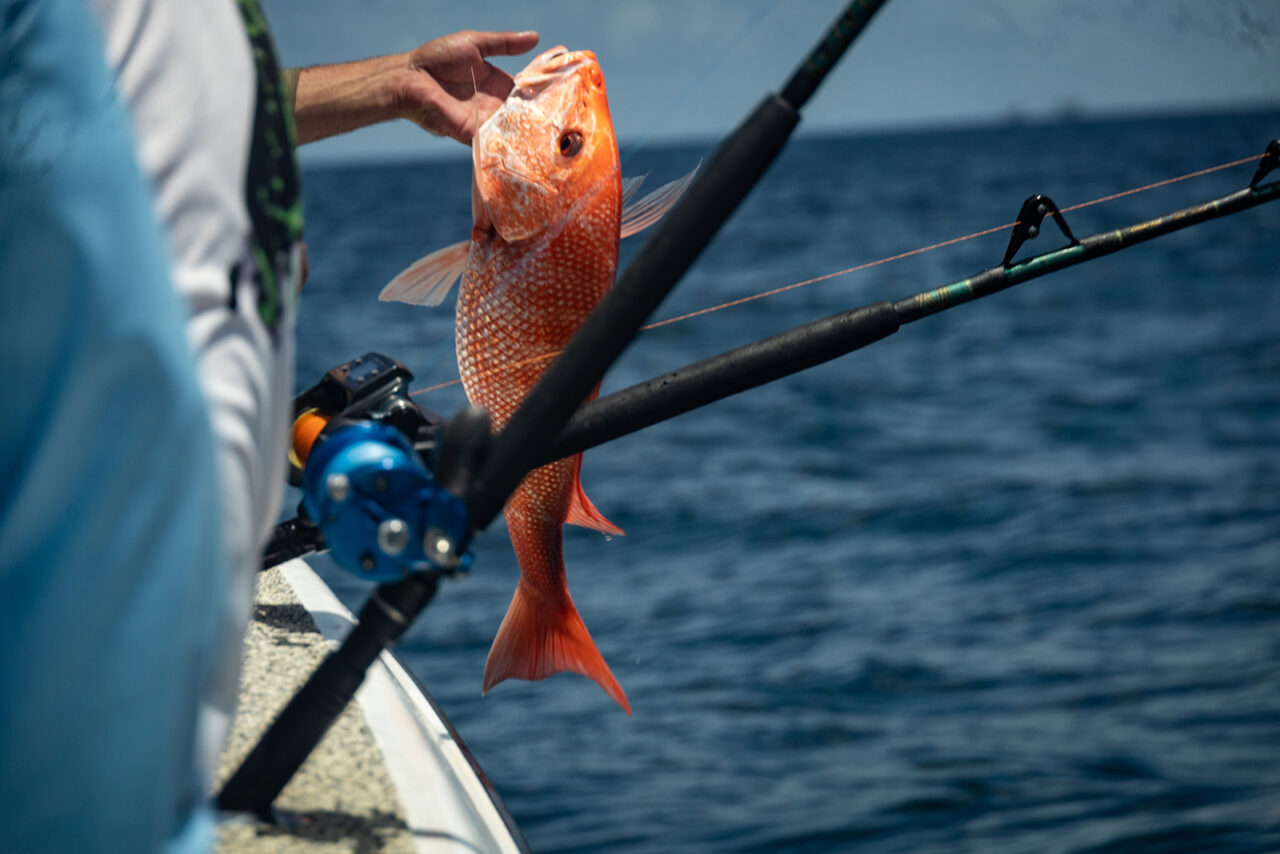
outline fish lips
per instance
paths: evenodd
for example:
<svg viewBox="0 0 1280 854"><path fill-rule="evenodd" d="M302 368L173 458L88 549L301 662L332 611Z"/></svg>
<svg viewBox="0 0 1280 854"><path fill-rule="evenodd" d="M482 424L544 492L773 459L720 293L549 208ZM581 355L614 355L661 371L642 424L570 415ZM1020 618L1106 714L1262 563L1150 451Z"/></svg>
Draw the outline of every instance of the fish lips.
<svg viewBox="0 0 1280 854"><path fill-rule="evenodd" d="M597 58L593 51L583 50L570 52L564 46L558 46L545 52L530 62L528 66L515 76L512 93L514 97L526 100L530 100L538 96L545 88L567 77L572 72L586 64L598 67ZM598 74L593 76L598 80L602 81Z"/></svg>

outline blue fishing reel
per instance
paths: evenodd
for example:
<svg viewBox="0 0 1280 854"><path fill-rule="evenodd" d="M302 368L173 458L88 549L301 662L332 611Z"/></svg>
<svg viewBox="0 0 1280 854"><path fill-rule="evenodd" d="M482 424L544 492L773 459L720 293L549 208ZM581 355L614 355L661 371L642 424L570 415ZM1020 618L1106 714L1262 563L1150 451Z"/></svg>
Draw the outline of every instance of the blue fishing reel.
<svg viewBox="0 0 1280 854"><path fill-rule="evenodd" d="M466 504L440 484L435 468L440 464L437 436L442 420L413 403L406 392L412 375L400 362L372 352L328 371L317 385L297 396L290 457L290 482L304 493L297 518L279 524L264 554L263 569L314 551L329 549L338 565L364 579L377 582L397 581L420 571L466 572L473 558L467 550L472 531ZM487 441L487 418L473 425Z"/></svg>
<svg viewBox="0 0 1280 854"><path fill-rule="evenodd" d="M337 564L365 579L381 582L400 580L411 572L435 569L450 572L467 571L473 556L466 550L471 532L465 505L439 485L403 434L394 428L371 420L330 425L332 430L310 453L302 475L303 508L321 533Z"/></svg>

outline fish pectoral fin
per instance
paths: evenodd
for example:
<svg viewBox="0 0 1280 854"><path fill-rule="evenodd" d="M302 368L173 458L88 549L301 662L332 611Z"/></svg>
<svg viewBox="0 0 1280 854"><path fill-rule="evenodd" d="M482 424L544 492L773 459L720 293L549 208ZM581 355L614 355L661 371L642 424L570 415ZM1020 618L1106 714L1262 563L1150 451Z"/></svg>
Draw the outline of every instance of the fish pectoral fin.
<svg viewBox="0 0 1280 854"><path fill-rule="evenodd" d="M593 641L571 600L566 596L563 603L550 604L541 597L530 596L523 581L517 587L511 603L492 645L485 666L482 694L509 677L537 681L559 672L570 671L586 676L594 681L630 715L631 711L627 698Z"/></svg>
<svg viewBox="0 0 1280 854"><path fill-rule="evenodd" d="M700 167L696 166L691 172L681 178L663 185L639 200L624 202L621 218L621 237L625 238L635 234L653 225L674 206L692 182ZM628 189L633 196L643 178L624 179L624 197ZM628 187L627 181L635 182L634 186Z"/></svg>
<svg viewBox="0 0 1280 854"><path fill-rule="evenodd" d="M622 178L621 185L621 203L624 209L632 200L647 177L648 174L644 175Z"/></svg>
<svg viewBox="0 0 1280 854"><path fill-rule="evenodd" d="M395 301L419 305L437 305L441 303L465 268L471 241L464 241L443 248L420 259L398 275L381 292L378 298L382 301Z"/></svg>
<svg viewBox="0 0 1280 854"><path fill-rule="evenodd" d="M624 536L625 532L607 519L594 505L585 493L580 480L581 454L578 454L574 471L574 487L570 493L570 501L565 523L598 531L607 535Z"/></svg>

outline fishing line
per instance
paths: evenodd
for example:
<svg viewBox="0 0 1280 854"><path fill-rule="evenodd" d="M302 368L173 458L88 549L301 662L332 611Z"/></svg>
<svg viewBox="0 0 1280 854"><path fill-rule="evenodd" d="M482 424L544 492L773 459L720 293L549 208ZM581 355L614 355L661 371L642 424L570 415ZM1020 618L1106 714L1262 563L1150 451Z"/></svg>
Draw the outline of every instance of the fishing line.
<svg viewBox="0 0 1280 854"><path fill-rule="evenodd" d="M641 327L641 331L654 329L750 302L813 284L964 242L1016 227L1020 221L1007 223L844 269L662 320ZM1257 161L1260 155L1255 154L1249 156L1062 208L1062 213L1080 210L1100 204ZM478 378L553 358L563 351L556 350L483 372ZM413 395L439 390L460 383L460 378L412 391Z"/></svg>
<svg viewBox="0 0 1280 854"><path fill-rule="evenodd" d="M1186 174L1181 176L1164 180L1083 203L1059 209L1061 213L1065 213L1157 188L1208 174L1257 160L1258 156L1254 155Z"/></svg>

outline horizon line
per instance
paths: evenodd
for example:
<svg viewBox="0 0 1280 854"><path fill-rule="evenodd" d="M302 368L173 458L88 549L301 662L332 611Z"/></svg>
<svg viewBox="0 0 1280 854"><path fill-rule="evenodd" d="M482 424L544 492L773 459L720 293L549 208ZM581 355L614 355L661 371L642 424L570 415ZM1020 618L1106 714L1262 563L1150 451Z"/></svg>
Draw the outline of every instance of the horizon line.
<svg viewBox="0 0 1280 854"><path fill-rule="evenodd" d="M1150 109L1090 109L1068 104L1044 111L1011 110L1002 115L939 121L930 120L887 122L864 125L806 127L802 124L796 128L796 138L845 137L889 137L905 135L990 130L1003 128L1016 129L1138 120L1176 119L1220 115L1280 112L1280 99L1179 107L1154 107ZM444 154L433 151L388 150L362 154L334 153L323 152L309 155L303 150L298 154L301 167L320 169L369 166L465 163L470 158L461 147L456 154ZM619 150L625 157L654 146L678 148L716 145L725 135L696 133L644 138L636 150L628 150L628 146L637 144L636 140L619 139Z"/></svg>

